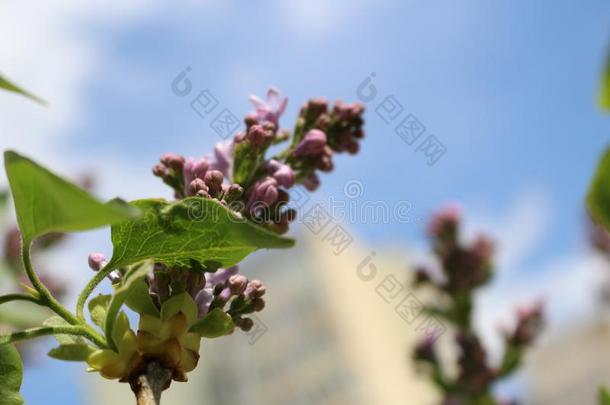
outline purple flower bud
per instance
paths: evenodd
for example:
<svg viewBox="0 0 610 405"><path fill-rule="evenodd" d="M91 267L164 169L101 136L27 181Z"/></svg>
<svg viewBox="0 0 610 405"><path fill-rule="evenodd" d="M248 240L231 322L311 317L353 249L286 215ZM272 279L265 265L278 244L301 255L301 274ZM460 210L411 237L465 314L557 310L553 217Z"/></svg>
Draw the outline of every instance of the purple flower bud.
<svg viewBox="0 0 610 405"><path fill-rule="evenodd" d="M260 147L265 143L266 137L266 132L262 125L255 124L250 127L247 134L247 138L250 142L256 146Z"/></svg>
<svg viewBox="0 0 610 405"><path fill-rule="evenodd" d="M279 195L277 187L277 180L271 177L266 177L266 178L258 182L253 186L248 203L247 208L252 213L260 208L269 207L277 201Z"/></svg>
<svg viewBox="0 0 610 405"><path fill-rule="evenodd" d="M223 194L224 192L223 200L228 203L230 203L238 199L243 193L243 188L238 184L229 184L231 185L226 185L226 189L223 185Z"/></svg>
<svg viewBox="0 0 610 405"><path fill-rule="evenodd" d="M245 291L244 290L244 294L247 298L254 299L262 297L266 293L266 289L263 284L260 280L253 280L249 281Z"/></svg>
<svg viewBox="0 0 610 405"><path fill-rule="evenodd" d="M168 168L162 164L158 164L153 167L152 171L154 176L164 178L169 175Z"/></svg>
<svg viewBox="0 0 610 405"><path fill-rule="evenodd" d="M238 274L231 276L228 281L229 286L231 290L234 295L239 295L243 293L248 283L248 279L245 276Z"/></svg>
<svg viewBox="0 0 610 405"><path fill-rule="evenodd" d="M247 127L258 124L259 123L257 114L253 112L251 112L246 114L244 121Z"/></svg>
<svg viewBox="0 0 610 405"><path fill-rule="evenodd" d="M161 156L160 160L162 164L171 169L177 172L181 172L185 163L184 157L174 153L166 153Z"/></svg>
<svg viewBox="0 0 610 405"><path fill-rule="evenodd" d="M204 288L198 292L195 298L196 303L198 308L198 314L199 318L205 317L209 311L210 306L214 298L213 291L211 288Z"/></svg>
<svg viewBox="0 0 610 405"><path fill-rule="evenodd" d="M223 305L226 304L233 294L230 287L225 287L216 298L217 301Z"/></svg>
<svg viewBox="0 0 610 405"><path fill-rule="evenodd" d="M327 114L322 114L316 119L315 126L315 127L323 131L327 131L331 124L331 117Z"/></svg>
<svg viewBox="0 0 610 405"><path fill-rule="evenodd" d="M224 269L219 269L213 273L206 272L205 275L206 281L206 285L213 289L217 285L226 283L231 276L237 274L239 270L239 266L234 266Z"/></svg>
<svg viewBox="0 0 610 405"><path fill-rule="evenodd" d="M316 190L320 185L320 181L318 176L314 173L312 173L312 174L302 181L303 186L309 191L312 192Z"/></svg>
<svg viewBox="0 0 610 405"><path fill-rule="evenodd" d="M209 190L208 187L204 181L200 178L195 178L188 186L187 195L193 196L195 195L199 195L199 191L203 191L207 194Z"/></svg>
<svg viewBox="0 0 610 405"><path fill-rule="evenodd" d="M185 180L185 184L188 186L195 178L203 179L210 165L209 159L205 158L198 159L190 158L185 162L183 172Z"/></svg>
<svg viewBox="0 0 610 405"><path fill-rule="evenodd" d="M448 231L454 232L457 227L461 217L461 209L455 204L449 204L443 208L433 216L428 226L428 234L432 236L438 236L442 234L447 230Z"/></svg>
<svg viewBox="0 0 610 405"><path fill-rule="evenodd" d="M252 308L254 312L258 312L262 311L265 307L266 303L264 299L262 298L257 298L252 301Z"/></svg>
<svg viewBox="0 0 610 405"><path fill-rule="evenodd" d="M220 193L222 189L222 185L224 177L221 171L215 170L209 170L206 174L204 180L209 190L208 191L212 197L216 197Z"/></svg>
<svg viewBox="0 0 610 405"><path fill-rule="evenodd" d="M479 235L475 240L472 247L472 252L480 261L485 262L490 260L494 252L495 248L493 241L484 235Z"/></svg>
<svg viewBox="0 0 610 405"><path fill-rule="evenodd" d="M275 160L270 160L267 164L268 170L272 176L277 182L281 186L286 188L290 188L295 185L296 180L296 176L294 172L290 166L281 163Z"/></svg>
<svg viewBox="0 0 610 405"><path fill-rule="evenodd" d="M306 134L299 144L295 147L294 154L297 156L318 156L324 152L327 141L327 137L325 133L318 129L312 129Z"/></svg>
<svg viewBox="0 0 610 405"><path fill-rule="evenodd" d="M246 332L250 331L253 327L254 326L254 322L252 319L248 318L241 318L236 321L236 325L243 331Z"/></svg>
<svg viewBox="0 0 610 405"><path fill-rule="evenodd" d="M91 269L95 271L99 271L102 268L107 264L107 260L104 254L96 252L94 252L89 254L88 259L88 264Z"/></svg>
<svg viewBox="0 0 610 405"><path fill-rule="evenodd" d="M246 135L245 133L240 131L235 135L233 140L235 144L236 143L240 143L244 141L246 137Z"/></svg>

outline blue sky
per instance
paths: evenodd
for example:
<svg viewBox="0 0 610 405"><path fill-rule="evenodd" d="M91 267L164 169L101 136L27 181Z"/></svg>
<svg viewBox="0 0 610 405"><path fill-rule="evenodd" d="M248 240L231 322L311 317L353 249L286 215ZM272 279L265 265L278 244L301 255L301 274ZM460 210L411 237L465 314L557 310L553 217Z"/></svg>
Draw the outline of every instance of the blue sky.
<svg viewBox="0 0 610 405"><path fill-rule="evenodd" d="M583 196L596 161L608 141L610 121L595 105L596 88L606 49L610 44L610 3L602 1L495 1L491 2L441 1L315 1L307 2L177 2L170 6L140 4L109 11L96 3L88 10L69 1L59 2L54 23L44 22L38 36L14 25L17 47L0 51L9 60L5 72L50 100L52 112L30 112L38 107L2 95L1 105L17 109L15 117L0 125L2 142L66 170L75 168L65 160L88 164L96 170L108 169L115 178L103 177L102 192L105 196L148 197L167 192L150 179L143 180L159 154L169 149L190 155L204 155L219 138L189 107L189 98L179 98L170 91L171 80L188 65L193 69L190 75L195 90L209 89L223 105L240 117L250 109L247 94L263 94L269 85L277 85L290 99L284 125L292 123L301 103L313 95L355 102L357 86L373 71L379 96L367 106L367 136L357 157L339 157L334 174L324 177L320 197L341 196L346 182L355 179L363 185L362 200L384 201L391 205L406 200L413 204L416 223L352 223L360 238L376 243L400 240L421 245L422 219L449 199L461 202L476 224L493 226L507 222L511 212L525 212L518 227L509 227L512 241L531 240L511 270L521 278L539 266L542 273L556 257L583 249ZM402 141L374 111L383 97L392 95L448 148L446 153L436 165L429 167L423 155ZM33 372L26 378L25 393L32 403L40 402L42 376ZM63 387L52 394L64 403L79 402L67 378L53 383ZM24 12L14 10L16 21L32 25L46 17L29 4ZM33 122L28 136L15 121L43 121L39 127ZM61 50L58 55L42 49L47 45ZM71 372L71 367L57 366L58 372ZM31 36L20 41L19 34Z"/></svg>

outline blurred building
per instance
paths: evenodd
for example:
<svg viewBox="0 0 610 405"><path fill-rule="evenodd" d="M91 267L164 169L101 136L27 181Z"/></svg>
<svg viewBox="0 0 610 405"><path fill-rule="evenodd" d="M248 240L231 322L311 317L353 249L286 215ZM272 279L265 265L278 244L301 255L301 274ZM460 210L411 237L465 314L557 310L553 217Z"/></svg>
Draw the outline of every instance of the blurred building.
<svg viewBox="0 0 610 405"><path fill-rule="evenodd" d="M416 336L415 326L407 324L396 310L397 303L408 294L407 287L406 257L386 252L378 252L372 257L371 251L350 246L338 254L336 247L321 237L305 232L299 236L297 248L285 251L263 252L243 266L244 274L262 279L268 288L267 307L261 314L252 332L209 344L202 354L206 362L207 375L204 379L210 403L218 405L350 404L357 405L382 404L431 403L431 395L426 386L418 382L410 368L410 347Z"/></svg>
<svg viewBox="0 0 610 405"><path fill-rule="evenodd" d="M529 403L536 405L551 404L557 405L594 404L598 402L597 397L598 388L601 384L610 387L610 323L601 319L597 321L576 323L563 333L555 335L531 353L530 364L528 375L531 385Z"/></svg>
<svg viewBox="0 0 610 405"><path fill-rule="evenodd" d="M433 404L434 395L430 388L417 378L410 359L411 346L422 336L424 320L411 313L400 311L400 302L410 302L406 270L407 260L404 253L378 250L373 257L370 250L355 247L355 242L337 255L337 247L302 228L304 233L297 237L297 247L289 250L261 251L242 265L242 272L249 277L262 279L267 288L267 308L258 316L254 329L248 334L238 331L229 337L207 341L202 344L200 365L187 384L174 383L164 397L165 403L200 403L214 405L373 405ZM96 376L90 380L95 391L95 403L123 403L131 399L128 385L118 395L115 382L104 383Z"/></svg>

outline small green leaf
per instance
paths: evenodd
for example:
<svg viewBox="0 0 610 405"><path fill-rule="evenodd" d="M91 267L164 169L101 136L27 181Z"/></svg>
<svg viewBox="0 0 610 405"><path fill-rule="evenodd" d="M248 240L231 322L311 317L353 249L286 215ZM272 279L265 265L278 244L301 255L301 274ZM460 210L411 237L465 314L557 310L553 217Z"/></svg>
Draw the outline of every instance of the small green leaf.
<svg viewBox="0 0 610 405"><path fill-rule="evenodd" d="M134 281L129 295L125 302L128 307L135 312L141 314L146 314L157 317L159 316L159 311L153 302L151 295L149 293L149 287L144 278L139 278L138 280Z"/></svg>
<svg viewBox="0 0 610 405"><path fill-rule="evenodd" d="M605 69L602 78L599 100L600 105L606 112L610 112L610 55L609 53L606 63Z"/></svg>
<svg viewBox="0 0 610 405"><path fill-rule="evenodd" d="M48 104L45 101L29 92L18 86L13 83L6 78L0 74L0 88L12 92L22 95L40 104L44 105Z"/></svg>
<svg viewBox="0 0 610 405"><path fill-rule="evenodd" d="M86 344L86 339L80 336L71 335L63 334L54 335L56 339L60 345L81 344ZM43 326L48 326L52 327L59 326L69 326L69 323L59 316L52 316L43 322Z"/></svg>
<svg viewBox="0 0 610 405"><path fill-rule="evenodd" d="M190 197L170 204L164 200L152 199L139 200L129 203L143 212L143 216L112 226L112 241L114 249L112 258L106 268L113 269L126 266L146 259L150 259L171 266L191 266L193 260L211 266L229 267L239 262L249 254L260 248L285 248L293 246L294 241L275 234L245 220L216 201L198 197Z"/></svg>
<svg viewBox="0 0 610 405"><path fill-rule="evenodd" d="M193 325L190 330L192 332L199 333L202 337L213 338L224 336L230 333L235 327L234 323L231 317L220 308L216 308L207 314L204 318Z"/></svg>
<svg viewBox="0 0 610 405"><path fill-rule="evenodd" d="M235 149L235 157L233 161L233 165L232 182L242 185L247 185L256 173L258 168L263 161L264 155L261 150L252 145L250 141L244 139L244 141L236 144Z"/></svg>
<svg viewBox="0 0 610 405"><path fill-rule="evenodd" d="M125 334L130 328L129 320L125 312L121 311L117 317L113 325L111 335L113 343L114 341L118 345L120 344L122 339Z"/></svg>
<svg viewBox="0 0 610 405"><path fill-rule="evenodd" d="M598 165L587 195L587 206L592 217L603 225L605 229L610 231L610 149L607 149Z"/></svg>
<svg viewBox="0 0 610 405"><path fill-rule="evenodd" d="M20 356L16 348L12 345L4 345L0 347L0 402L4 405L20 405L25 402L19 393L22 384L23 368Z"/></svg>
<svg viewBox="0 0 610 405"><path fill-rule="evenodd" d="M111 299L111 295L105 295L101 294L94 298L89 301L88 306L90 312L91 318L95 325L96 325L103 329L105 325L106 315L109 304Z"/></svg>
<svg viewBox="0 0 610 405"><path fill-rule="evenodd" d="M186 316L188 324L194 323L197 318L197 313L198 311L196 303L188 293L185 292L172 297L164 303L161 308L161 320L166 321L174 315L181 312Z"/></svg>
<svg viewBox="0 0 610 405"><path fill-rule="evenodd" d="M133 287L136 282L147 275L152 269L153 265L152 261L146 261L130 267L123 277L120 285L115 290L108 305L104 329L107 339L111 345L118 343L113 337L114 325L121 307L125 302L134 290Z"/></svg>
<svg viewBox="0 0 610 405"><path fill-rule="evenodd" d="M63 344L49 351L48 355L53 358L66 361L86 361L88 357L95 349L88 345L84 344Z"/></svg>
<svg viewBox="0 0 610 405"><path fill-rule="evenodd" d="M105 204L98 201L87 192L73 184L57 176L31 160L12 151L6 151L4 155L5 167L10 184L18 221L25 243L29 243L38 236L51 232L66 232L87 230L119 222L132 217L134 213L133 209L126 205L115 201Z"/></svg>
<svg viewBox="0 0 610 405"><path fill-rule="evenodd" d="M599 400L599 405L610 405L610 394L605 386L600 386L598 390Z"/></svg>

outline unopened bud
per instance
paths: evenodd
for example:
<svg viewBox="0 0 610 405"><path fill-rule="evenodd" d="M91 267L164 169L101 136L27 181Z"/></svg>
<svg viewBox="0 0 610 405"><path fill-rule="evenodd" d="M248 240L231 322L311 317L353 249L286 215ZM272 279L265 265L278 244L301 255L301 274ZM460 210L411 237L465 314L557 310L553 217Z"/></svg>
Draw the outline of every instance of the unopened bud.
<svg viewBox="0 0 610 405"><path fill-rule="evenodd" d="M170 168L176 172L182 172L185 162L184 157L174 153L166 153L162 155L160 160L163 165Z"/></svg>
<svg viewBox="0 0 610 405"><path fill-rule="evenodd" d="M207 195L208 193L208 187L204 181L205 180L199 179L201 178L197 178L190 182L188 186L188 195L199 195L199 191L204 191Z"/></svg>
<svg viewBox="0 0 610 405"><path fill-rule="evenodd" d="M327 142L327 138L326 134L322 131L318 129L313 129L308 132L296 147L293 153L298 156L315 156L319 155L324 152L325 147Z"/></svg>
<svg viewBox="0 0 610 405"><path fill-rule="evenodd" d="M248 129L247 138L253 144L257 146L261 146L265 143L266 133L264 127L258 124L254 124Z"/></svg>
<svg viewBox="0 0 610 405"><path fill-rule="evenodd" d="M222 185L224 177L221 171L215 170L209 170L206 174L204 179L205 183L209 189L208 191L211 196L216 197L222 189Z"/></svg>
<svg viewBox="0 0 610 405"><path fill-rule="evenodd" d="M242 318L238 320L237 320L236 324L242 331L246 332L250 331L253 327L254 326L254 322L252 319L248 318Z"/></svg>
<svg viewBox="0 0 610 405"><path fill-rule="evenodd" d="M94 252L88 255L88 264L91 269L95 271L99 271L102 268L107 264L107 260L104 254L96 252Z"/></svg>
<svg viewBox="0 0 610 405"><path fill-rule="evenodd" d="M248 279L245 276L238 274L230 277L228 283L231 290L234 295L239 295L243 293L246 288L248 283Z"/></svg>
<svg viewBox="0 0 610 405"><path fill-rule="evenodd" d="M162 164L158 164L153 167L152 172L154 176L163 178L167 176L169 174L168 171L167 167Z"/></svg>
<svg viewBox="0 0 610 405"><path fill-rule="evenodd" d="M254 312L258 312L262 311L265 307L266 304L264 299L262 298L257 298L252 301L252 308Z"/></svg>

